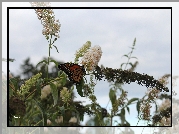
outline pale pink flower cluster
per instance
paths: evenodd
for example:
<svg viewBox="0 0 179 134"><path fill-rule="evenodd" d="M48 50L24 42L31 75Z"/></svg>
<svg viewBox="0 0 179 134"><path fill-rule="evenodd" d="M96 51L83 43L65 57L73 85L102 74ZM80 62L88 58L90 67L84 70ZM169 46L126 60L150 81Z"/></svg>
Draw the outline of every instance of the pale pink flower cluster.
<svg viewBox="0 0 179 134"><path fill-rule="evenodd" d="M169 83L168 79L170 76L170 74L167 74L163 76L159 79L159 82L163 84L165 86Z"/></svg>
<svg viewBox="0 0 179 134"><path fill-rule="evenodd" d="M149 89L151 88L148 88L146 93L148 97L148 100L153 100L157 99L160 92L160 91L155 88Z"/></svg>
<svg viewBox="0 0 179 134"><path fill-rule="evenodd" d="M160 93L160 92L157 88L153 88L151 89L147 89L146 95L148 96L148 100L153 100L157 99ZM159 79L158 80L159 82L165 86L169 83L168 80L168 79L170 76L171 75L167 74L163 76Z"/></svg>
<svg viewBox="0 0 179 134"><path fill-rule="evenodd" d="M48 35L53 35L59 38L60 37L59 34L61 25L59 21L60 20L56 20L55 22L55 17L54 13L52 9L35 9L35 11L37 15L39 20L41 20L41 23L43 26L42 34L47 36ZM42 2L41 2L33 2L30 4L34 7L38 6L39 7L46 6L44 7L49 6L48 3Z"/></svg>
<svg viewBox="0 0 179 134"><path fill-rule="evenodd" d="M87 71L93 71L98 64L99 61L102 55L102 51L100 46L97 45L91 48L86 52L82 58L81 63L83 65L86 67Z"/></svg>
<svg viewBox="0 0 179 134"><path fill-rule="evenodd" d="M141 118L144 120L150 120L150 115L151 117L150 112L150 108L152 107L151 104L144 100L142 104L141 102L140 110L142 114L141 113Z"/></svg>

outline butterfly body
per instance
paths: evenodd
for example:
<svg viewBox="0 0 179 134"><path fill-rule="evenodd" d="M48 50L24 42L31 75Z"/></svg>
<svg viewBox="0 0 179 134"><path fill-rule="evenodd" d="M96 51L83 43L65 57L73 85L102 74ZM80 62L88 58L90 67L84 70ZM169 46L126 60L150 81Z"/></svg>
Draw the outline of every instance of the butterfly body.
<svg viewBox="0 0 179 134"><path fill-rule="evenodd" d="M77 64L71 63L66 63L62 64L59 64L58 67L59 69L65 72L68 76L70 81L72 81L74 83L78 84L80 83L82 79L85 74L85 71L84 66L81 66Z"/></svg>

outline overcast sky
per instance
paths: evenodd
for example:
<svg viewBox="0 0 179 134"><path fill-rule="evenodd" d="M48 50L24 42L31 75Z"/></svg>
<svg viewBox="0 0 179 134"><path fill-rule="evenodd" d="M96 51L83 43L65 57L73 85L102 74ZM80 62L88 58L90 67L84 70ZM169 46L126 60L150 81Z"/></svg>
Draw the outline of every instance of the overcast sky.
<svg viewBox="0 0 179 134"><path fill-rule="evenodd" d="M51 55L54 59L66 62L74 61L75 56L74 55L77 50L87 41L91 41L92 45L100 45L103 53L100 61L98 65L102 64L106 67L119 68L121 63L128 61L123 55L128 53L135 37L137 41L133 55L137 57L139 64L135 71L139 73L145 73L150 75L157 79L166 74L171 73L171 9L54 9L55 18L59 20L61 24L60 37L55 43L58 48L59 52L58 54L54 48L51 52ZM17 61L10 63L9 69L14 73L21 73L20 66L27 57L30 57L31 61L35 65L44 57L48 56L48 42L42 34L42 26L33 9L11 9L9 13L9 30L10 28L9 37L9 56ZM179 75L179 71L177 69L178 63L176 59L179 48L178 45L178 35L176 35L179 30L179 21L177 17L179 12L178 8L173 8L173 47L172 51L173 65L173 75ZM108 101L109 83L103 81L99 81L95 89L95 93L101 106L106 107ZM142 98L147 88L140 86L133 82L132 84L123 86L129 92L128 96L129 98L137 97ZM129 122L134 123L130 125L136 125L137 121L136 117L136 113L131 113ZM6 58L5 50L8 49L4 45L6 43L4 39L2 57ZM138 6L132 4L121 3L117 6ZM67 6L61 3L51 3L51 6ZM90 4L85 3L84 6L95 6L91 2ZM77 100L82 100L87 101L86 98L81 98L78 96ZM6 72L6 65L3 63L3 71ZM21 6L31 6L28 2ZM148 3L139 6L150 6L150 4ZM104 6L115 6L111 3ZM178 6L178 2L177 4L171 4L171 6ZM163 6L170 6L170 4L163 4ZM68 6L77 6L71 3ZM151 4L151 6L155 6L158 4ZM157 5L162 7L162 4ZM4 25L7 22L3 21ZM5 15L2 16L6 19ZM103 6L101 3L99 6ZM171 89L169 84L168 87Z"/></svg>

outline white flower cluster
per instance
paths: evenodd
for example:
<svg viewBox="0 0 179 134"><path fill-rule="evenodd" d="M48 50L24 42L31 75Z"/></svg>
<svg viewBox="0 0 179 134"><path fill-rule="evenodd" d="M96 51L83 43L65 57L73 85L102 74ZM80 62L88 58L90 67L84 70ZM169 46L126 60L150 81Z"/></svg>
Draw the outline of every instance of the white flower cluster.
<svg viewBox="0 0 179 134"><path fill-rule="evenodd" d="M55 118L55 122L59 124L63 122L63 116L58 116L56 120Z"/></svg>
<svg viewBox="0 0 179 134"><path fill-rule="evenodd" d="M39 20L41 20L41 24L42 24L44 29L42 30L42 34L45 35L53 35L59 38L60 37L59 34L61 25L59 21L60 20L56 20L55 22L55 17L54 13L52 9L35 9L35 11L37 15ZM49 3L41 2L33 2L30 4L34 7L45 7L49 6Z"/></svg>
<svg viewBox="0 0 179 134"><path fill-rule="evenodd" d="M40 98L43 99L44 99L51 93L51 89L50 85L46 85L46 87L45 85L41 91L41 95ZM60 84L55 81L55 82L52 83L59 87L60 86L62 85Z"/></svg>
<svg viewBox="0 0 179 134"><path fill-rule="evenodd" d="M47 121L47 125L51 125L51 122L48 118Z"/></svg>
<svg viewBox="0 0 179 134"><path fill-rule="evenodd" d="M41 91L41 99L45 99L51 92L51 90L50 85L46 85L46 87L45 85Z"/></svg>
<svg viewBox="0 0 179 134"><path fill-rule="evenodd" d="M69 121L69 123L77 123L77 118L75 117L71 117Z"/></svg>
<svg viewBox="0 0 179 134"><path fill-rule="evenodd" d="M59 124L62 123L63 123L63 116L57 116L57 119L55 119L55 122ZM77 123L77 118L75 117L71 117L69 121L69 123ZM52 124L51 120L47 119L47 125L51 125Z"/></svg>
<svg viewBox="0 0 179 134"><path fill-rule="evenodd" d="M86 52L82 58L81 63L83 65L86 67L87 71L93 71L98 64L99 61L102 55L102 51L100 46L97 45L91 48Z"/></svg>

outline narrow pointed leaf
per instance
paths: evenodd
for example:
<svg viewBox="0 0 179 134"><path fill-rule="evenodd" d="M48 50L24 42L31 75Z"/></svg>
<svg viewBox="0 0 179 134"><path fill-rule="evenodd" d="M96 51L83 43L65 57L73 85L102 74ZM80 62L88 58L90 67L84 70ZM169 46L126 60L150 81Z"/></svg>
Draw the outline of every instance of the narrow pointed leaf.
<svg viewBox="0 0 179 134"><path fill-rule="evenodd" d="M129 100L127 104L128 105L129 105L133 102L139 100L138 98L133 98Z"/></svg>
<svg viewBox="0 0 179 134"><path fill-rule="evenodd" d="M35 99L33 99L33 100L41 112L42 116L44 112L44 111L40 103Z"/></svg>
<svg viewBox="0 0 179 134"><path fill-rule="evenodd" d="M132 58L139 59L136 57L130 57Z"/></svg>
<svg viewBox="0 0 179 134"><path fill-rule="evenodd" d="M55 60L51 60L49 61L55 63L55 64L58 68L58 62L55 61Z"/></svg>
<svg viewBox="0 0 179 134"><path fill-rule="evenodd" d="M133 63L129 62L128 64L132 66L130 67L133 67Z"/></svg>
<svg viewBox="0 0 179 134"><path fill-rule="evenodd" d="M109 96L110 99L112 104L114 104L116 100L116 95L114 90L110 89Z"/></svg>
<svg viewBox="0 0 179 134"><path fill-rule="evenodd" d="M58 48L54 45L53 45L56 49L59 54Z"/></svg>
<svg viewBox="0 0 179 134"><path fill-rule="evenodd" d="M139 116L140 108L140 101L138 100L136 107L138 114Z"/></svg>
<svg viewBox="0 0 179 134"><path fill-rule="evenodd" d="M76 88L78 93L81 97L85 97L83 96L82 87L83 83L84 85L84 80L82 80L81 83L76 85Z"/></svg>
<svg viewBox="0 0 179 134"><path fill-rule="evenodd" d="M57 103L58 99L58 91L57 87L54 83L50 83L51 90L54 102L54 107Z"/></svg>
<svg viewBox="0 0 179 134"><path fill-rule="evenodd" d="M43 60L39 62L36 66L36 69L38 65L42 63L48 64L47 63L47 61L45 60Z"/></svg>
<svg viewBox="0 0 179 134"><path fill-rule="evenodd" d="M128 58L128 55L124 54L126 55L121 56L123 57L123 56Z"/></svg>
<svg viewBox="0 0 179 134"><path fill-rule="evenodd" d="M130 110L128 106L127 109L127 110L130 115Z"/></svg>

